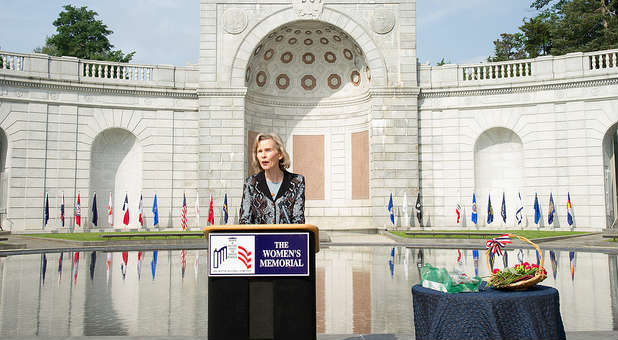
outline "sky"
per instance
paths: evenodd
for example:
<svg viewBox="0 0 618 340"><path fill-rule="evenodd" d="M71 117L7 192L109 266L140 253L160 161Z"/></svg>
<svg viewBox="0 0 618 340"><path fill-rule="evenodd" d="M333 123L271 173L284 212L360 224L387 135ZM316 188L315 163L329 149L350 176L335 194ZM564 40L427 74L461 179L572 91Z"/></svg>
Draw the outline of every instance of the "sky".
<svg viewBox="0 0 618 340"><path fill-rule="evenodd" d="M98 18L114 32L108 37L115 49L120 49L125 53L136 51L132 63L143 64L163 64L181 66L197 63L199 54L199 0L46 0L21 0L17 1L1 0L0 5L0 50L21 53L31 53L35 48L43 46L46 37L56 33L53 23L64 5L85 6L98 13ZM434 65L443 58L448 62L458 64L476 63L486 60L493 52L493 42L504 32L515 33L525 17L533 17L536 12L528 7L532 0L417 0L417 57L421 63L429 62Z"/></svg>

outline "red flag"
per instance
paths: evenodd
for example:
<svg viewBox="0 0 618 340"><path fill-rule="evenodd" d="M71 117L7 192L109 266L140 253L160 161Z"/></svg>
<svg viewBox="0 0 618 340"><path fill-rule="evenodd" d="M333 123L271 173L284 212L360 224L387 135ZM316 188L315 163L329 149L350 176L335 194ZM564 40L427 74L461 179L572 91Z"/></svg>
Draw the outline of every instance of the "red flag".
<svg viewBox="0 0 618 340"><path fill-rule="evenodd" d="M208 221L212 226L214 223L214 213L213 202L213 198L211 194L210 199L209 210L208 217Z"/></svg>
<svg viewBox="0 0 618 340"><path fill-rule="evenodd" d="M128 263L128 252L122 252L122 257L123 261L121 264L121 272L123 280L126 278L126 274Z"/></svg>
<svg viewBox="0 0 618 340"><path fill-rule="evenodd" d="M129 222L129 211L128 198L128 194L125 194L125 198L122 210L123 210L123 224L126 226L128 226Z"/></svg>
<svg viewBox="0 0 618 340"><path fill-rule="evenodd" d="M75 222L77 226L81 226L81 217L80 198L80 194L78 191L77 202L75 208Z"/></svg>
<svg viewBox="0 0 618 340"><path fill-rule="evenodd" d="M462 209L460 204L458 203L456 207L457 220L457 224L461 223L460 222L461 212Z"/></svg>
<svg viewBox="0 0 618 340"><path fill-rule="evenodd" d="M73 262L73 266L74 284L76 285L77 281L76 283L78 273L79 257L80 252L76 252L74 255Z"/></svg>
<svg viewBox="0 0 618 340"><path fill-rule="evenodd" d="M183 203L181 211L181 226L182 230L187 230L187 211L186 196L183 192Z"/></svg>

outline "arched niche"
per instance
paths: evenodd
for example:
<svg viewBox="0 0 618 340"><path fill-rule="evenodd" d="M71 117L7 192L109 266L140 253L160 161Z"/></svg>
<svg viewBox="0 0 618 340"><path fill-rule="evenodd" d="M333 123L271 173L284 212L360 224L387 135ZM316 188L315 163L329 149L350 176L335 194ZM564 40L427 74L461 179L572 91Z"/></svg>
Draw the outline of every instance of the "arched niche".
<svg viewBox="0 0 618 340"><path fill-rule="evenodd" d="M618 124L614 124L611 128L609 128L604 137L602 146L603 150L603 162L604 184L604 190L606 217L606 227L608 228L615 224L618 208L617 196L618 188L618 175L617 171L618 167Z"/></svg>
<svg viewBox="0 0 618 340"><path fill-rule="evenodd" d="M477 194L477 200L479 215L479 225L485 225L487 220L488 197L491 193L491 201L494 214L494 221L492 225L504 225L500 216L502 197L504 192L507 216L507 225L514 225L516 208L518 204L518 194L524 186L523 180L524 176L523 145L519 136L511 130L506 128L496 127L483 132L476 141L474 151L475 163L475 190Z"/></svg>
<svg viewBox="0 0 618 340"><path fill-rule="evenodd" d="M128 195L130 216L130 226L137 226L137 210L139 198L142 187L142 147L135 135L126 130L118 128L112 128L103 131L97 135L92 145L91 152L90 177L90 201L97 192L98 227L110 227L107 218L107 211L110 192L113 196L114 227L125 227L122 223L122 208L126 194Z"/></svg>

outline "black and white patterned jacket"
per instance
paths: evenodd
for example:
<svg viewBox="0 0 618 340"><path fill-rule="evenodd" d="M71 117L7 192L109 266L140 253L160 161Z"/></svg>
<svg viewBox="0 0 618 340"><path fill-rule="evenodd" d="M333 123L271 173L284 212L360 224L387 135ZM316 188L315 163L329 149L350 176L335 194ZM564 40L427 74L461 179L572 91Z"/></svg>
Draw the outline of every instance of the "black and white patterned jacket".
<svg viewBox="0 0 618 340"><path fill-rule="evenodd" d="M239 224L283 224L287 223L298 224L305 224L304 210L305 200L305 180L303 176L285 171L282 183L276 197L273 199L267 184L264 171L263 171L247 178L244 183L242 200L240 208L239 219Z"/></svg>

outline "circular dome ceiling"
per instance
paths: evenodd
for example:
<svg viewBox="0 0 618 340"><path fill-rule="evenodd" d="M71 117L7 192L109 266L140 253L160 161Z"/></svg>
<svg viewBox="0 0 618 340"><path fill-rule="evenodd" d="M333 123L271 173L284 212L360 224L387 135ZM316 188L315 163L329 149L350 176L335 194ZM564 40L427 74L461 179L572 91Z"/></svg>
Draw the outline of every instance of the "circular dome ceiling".
<svg viewBox="0 0 618 340"><path fill-rule="evenodd" d="M269 33L255 48L248 63L245 75L245 83L249 92L269 96L276 96L314 98L356 96L367 93L371 75L362 50L350 36L337 27L317 21L299 21L282 26Z"/></svg>

